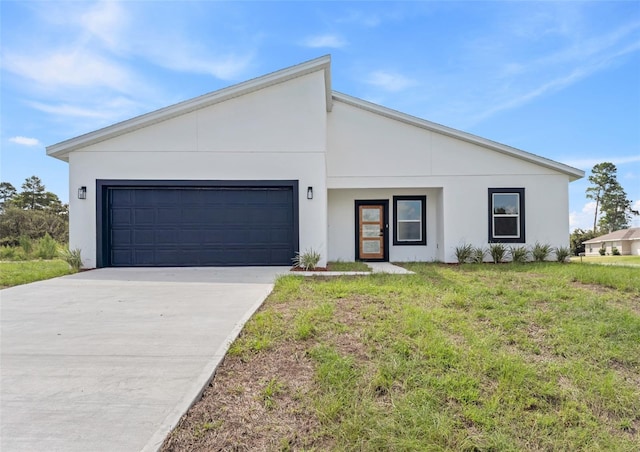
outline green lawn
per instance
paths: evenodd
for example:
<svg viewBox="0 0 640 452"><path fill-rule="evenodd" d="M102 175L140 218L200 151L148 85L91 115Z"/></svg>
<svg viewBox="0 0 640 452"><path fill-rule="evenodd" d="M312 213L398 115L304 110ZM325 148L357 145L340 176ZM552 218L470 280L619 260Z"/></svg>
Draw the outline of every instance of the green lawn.
<svg viewBox="0 0 640 452"><path fill-rule="evenodd" d="M57 259L55 260L42 260L20 261L0 261L0 288L4 288L65 275L73 273L68 264L62 260Z"/></svg>
<svg viewBox="0 0 640 452"><path fill-rule="evenodd" d="M549 263L521 265L466 265L406 264L416 275L376 275L361 277L315 278L280 277L274 291L233 345L202 400L192 408L166 442L162 450L256 449L261 450L596 450L636 451L640 442L640 273L634 268Z"/></svg>
<svg viewBox="0 0 640 452"><path fill-rule="evenodd" d="M595 263L604 264L627 265L640 265L640 256L586 256L581 258L579 257L572 257L571 261L575 263Z"/></svg>
<svg viewBox="0 0 640 452"><path fill-rule="evenodd" d="M358 261L354 262L336 261L328 262L327 266L327 270L331 271L356 272L354 271L363 272L370 272L371 269L366 263Z"/></svg>

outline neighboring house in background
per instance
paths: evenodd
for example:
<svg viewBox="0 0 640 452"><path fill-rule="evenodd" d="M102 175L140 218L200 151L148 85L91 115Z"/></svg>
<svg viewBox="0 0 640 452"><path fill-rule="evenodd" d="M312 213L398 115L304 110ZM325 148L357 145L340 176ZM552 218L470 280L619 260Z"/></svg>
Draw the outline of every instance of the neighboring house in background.
<svg viewBox="0 0 640 452"><path fill-rule="evenodd" d="M600 249L604 248L607 255L613 254L613 248L617 248L621 255L640 255L640 226L635 228L623 229L588 240L584 242L585 248L585 255L600 255Z"/></svg>
<svg viewBox="0 0 640 452"><path fill-rule="evenodd" d="M568 246L568 183L585 176L581 170L495 142L332 91L329 55L152 112L48 147L47 154L70 163L70 248L81 248L85 267L128 266L289 265L296 252L311 249L321 252L321 266L328 260L427 261L455 262L455 248L463 243L486 247L490 242Z"/></svg>

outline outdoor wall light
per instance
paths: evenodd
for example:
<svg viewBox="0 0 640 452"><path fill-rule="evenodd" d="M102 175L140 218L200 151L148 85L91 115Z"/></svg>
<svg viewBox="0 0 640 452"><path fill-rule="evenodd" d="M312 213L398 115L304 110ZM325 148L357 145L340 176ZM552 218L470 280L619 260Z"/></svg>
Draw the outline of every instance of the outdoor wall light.
<svg viewBox="0 0 640 452"><path fill-rule="evenodd" d="M309 186L307 189L307 199L311 200L312 198L313 200L313 187Z"/></svg>
<svg viewBox="0 0 640 452"><path fill-rule="evenodd" d="M86 199L87 191L87 190L86 186L81 186L78 190L78 199Z"/></svg>

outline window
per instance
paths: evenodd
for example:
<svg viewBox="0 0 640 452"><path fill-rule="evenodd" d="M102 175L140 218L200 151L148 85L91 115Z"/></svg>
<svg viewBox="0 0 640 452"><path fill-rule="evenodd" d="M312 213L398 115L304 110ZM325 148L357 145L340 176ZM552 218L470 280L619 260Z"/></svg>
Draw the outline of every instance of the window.
<svg viewBox="0 0 640 452"><path fill-rule="evenodd" d="M426 196L393 196L394 223L394 230L393 245L426 245Z"/></svg>
<svg viewBox="0 0 640 452"><path fill-rule="evenodd" d="M488 192L489 196L489 242L518 243L525 243L524 188L490 188Z"/></svg>

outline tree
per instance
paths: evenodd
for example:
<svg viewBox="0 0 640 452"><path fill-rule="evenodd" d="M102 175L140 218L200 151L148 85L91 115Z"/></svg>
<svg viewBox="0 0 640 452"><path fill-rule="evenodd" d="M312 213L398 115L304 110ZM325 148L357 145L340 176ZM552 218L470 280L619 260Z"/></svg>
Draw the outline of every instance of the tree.
<svg viewBox="0 0 640 452"><path fill-rule="evenodd" d="M41 210L47 207L47 197L45 188L40 178L34 175L26 179L22 186L22 190L18 195L13 198L12 203L15 206L23 209L32 210Z"/></svg>
<svg viewBox="0 0 640 452"><path fill-rule="evenodd" d="M596 237L598 234L593 231L587 231L578 228L573 231L570 235L570 243L571 253L576 256L580 254L585 252L585 247L583 243L584 242L591 239Z"/></svg>
<svg viewBox="0 0 640 452"><path fill-rule="evenodd" d="M0 194L3 204L0 213L0 245L18 245L21 236L37 239L48 234L59 242L66 242L68 238L68 205L61 202L57 195L46 190L41 180L36 175L26 179L22 186L22 191L17 194L15 189L11 184L4 182L0 184Z"/></svg>
<svg viewBox="0 0 640 452"><path fill-rule="evenodd" d="M5 204L9 201L11 201L13 197L17 194L15 187L11 183L5 182L0 182L0 212L4 209Z"/></svg>
<svg viewBox="0 0 640 452"><path fill-rule="evenodd" d="M597 232L598 218L600 212L603 216L600 221L600 228L605 231L610 232L628 227L632 215L637 215L640 213L632 208L632 201L627 198L627 194L617 180L617 169L613 163L608 162L604 162L595 165L592 170L592 174L588 179L593 185L587 188L586 193L587 198L595 200L596 204L594 219L593 232Z"/></svg>
<svg viewBox="0 0 640 452"><path fill-rule="evenodd" d="M614 164L609 162L603 162L594 166L588 179L593 185L586 189L586 197L596 201L593 227L593 231L596 232L598 214L599 212L599 208L602 198L609 188L612 182L616 180L616 172L617 170Z"/></svg>
<svg viewBox="0 0 640 452"><path fill-rule="evenodd" d="M628 199L625 191L616 181L602 197L602 201L601 210L604 215L600 220L600 229L611 232L629 227L629 225L632 215L637 215L640 213L632 208L632 201Z"/></svg>

